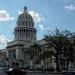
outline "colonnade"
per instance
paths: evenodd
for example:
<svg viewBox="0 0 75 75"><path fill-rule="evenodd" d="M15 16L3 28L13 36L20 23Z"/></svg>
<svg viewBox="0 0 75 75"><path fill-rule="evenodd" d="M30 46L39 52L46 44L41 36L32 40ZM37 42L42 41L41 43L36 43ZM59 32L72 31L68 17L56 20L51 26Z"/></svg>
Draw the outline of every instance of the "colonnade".
<svg viewBox="0 0 75 75"><path fill-rule="evenodd" d="M34 30L30 30L28 29L29 30L23 29L18 29L20 30L16 30L15 37L16 39L23 38L35 38L35 34L36 34Z"/></svg>

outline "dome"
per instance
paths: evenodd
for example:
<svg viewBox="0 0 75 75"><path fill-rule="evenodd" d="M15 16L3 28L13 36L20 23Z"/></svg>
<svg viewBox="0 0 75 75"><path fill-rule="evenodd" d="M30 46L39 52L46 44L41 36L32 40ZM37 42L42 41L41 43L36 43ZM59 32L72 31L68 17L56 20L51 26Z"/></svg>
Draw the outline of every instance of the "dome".
<svg viewBox="0 0 75 75"><path fill-rule="evenodd" d="M24 7L23 13L18 16L18 21L23 21L21 20L28 21L26 20L33 21L33 19L31 15L27 12L27 7Z"/></svg>
<svg viewBox="0 0 75 75"><path fill-rule="evenodd" d="M23 13L18 16L17 25L14 30L15 32L15 40L19 40L30 41L35 41L36 39L36 33L37 31L34 27L34 22L32 17L27 11L27 7L24 7L24 9Z"/></svg>

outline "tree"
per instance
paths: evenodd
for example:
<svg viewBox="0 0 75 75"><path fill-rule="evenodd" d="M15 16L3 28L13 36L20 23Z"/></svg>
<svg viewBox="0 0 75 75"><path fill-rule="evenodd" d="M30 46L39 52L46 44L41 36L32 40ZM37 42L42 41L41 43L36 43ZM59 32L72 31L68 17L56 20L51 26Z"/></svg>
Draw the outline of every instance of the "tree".
<svg viewBox="0 0 75 75"><path fill-rule="evenodd" d="M74 49L72 48L73 46L72 47L73 43L71 46L71 39L70 41L72 34L70 31L64 30L66 31L61 31L58 29L56 29L54 33L47 35L45 35L45 38L44 38L47 43L48 47L48 49L52 47L54 48L56 53L53 53L56 58L56 70L59 71L60 70L59 65L60 62L63 57L62 58L62 54L63 52L63 56L64 54L67 59L64 61L68 60L67 61L69 65L69 62L73 60L72 57L72 55L75 55L73 53Z"/></svg>
<svg viewBox="0 0 75 75"><path fill-rule="evenodd" d="M60 37L60 33L58 29L57 31L56 29L55 34L45 35L45 40L47 43L49 47L53 47L55 49L56 53L55 52L56 62L56 70L59 71L59 56L61 52L61 49L60 51L62 44L60 44L61 40L59 40L63 37Z"/></svg>
<svg viewBox="0 0 75 75"><path fill-rule="evenodd" d="M35 63L37 61L39 63L38 59L39 59L41 51L42 50L40 45L38 43L34 43L34 44L30 46L30 56L32 60L36 60ZM36 58L35 59L35 57L36 57Z"/></svg>
<svg viewBox="0 0 75 75"><path fill-rule="evenodd" d="M51 35L47 36L46 34L44 39L46 42L46 50L43 50L43 53L41 55L41 59L45 60L45 58L49 58L50 60L50 65L52 68L52 58L55 52L54 53L52 46L53 48L53 45L50 40L52 40L52 39Z"/></svg>

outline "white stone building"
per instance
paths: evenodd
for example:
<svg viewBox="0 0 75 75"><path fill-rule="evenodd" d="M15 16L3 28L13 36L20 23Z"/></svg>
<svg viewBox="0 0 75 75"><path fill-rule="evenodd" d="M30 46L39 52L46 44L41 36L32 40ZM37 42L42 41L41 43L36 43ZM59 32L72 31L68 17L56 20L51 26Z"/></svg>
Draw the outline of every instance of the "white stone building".
<svg viewBox="0 0 75 75"><path fill-rule="evenodd" d="M17 67L15 66L20 66L34 68L42 66L40 67L44 68L48 68L52 67L56 68L55 58L53 55L51 59L50 57L48 58L43 59L39 60L42 61L38 64L35 64L34 61L39 57L34 56L36 57L34 59L30 59L30 55L26 52L29 50L30 46L34 44L35 43L37 43L41 46L42 50L40 53L42 54L46 49L47 52L48 47L47 49L47 44L45 40L42 39L38 41L37 40L36 34L37 32L36 28L34 28L34 22L32 16L28 13L27 8L28 7L24 7L23 13L19 15L16 23L17 24L15 28L14 29L14 40L10 42L7 43L7 45L6 49L0 51L0 65L2 66L6 65L10 67L14 66ZM65 61L61 66L61 60L59 63L60 66L59 66L62 70L64 66L65 69L67 63ZM74 67L72 63L69 64L70 68ZM65 56L62 56L63 60L67 60L63 57Z"/></svg>
<svg viewBox="0 0 75 75"><path fill-rule="evenodd" d="M6 67L7 63L6 54L6 49L1 49L0 52L0 66L2 67Z"/></svg>
<svg viewBox="0 0 75 75"><path fill-rule="evenodd" d="M53 64L55 68L55 64L53 59L52 63L50 63L50 59L48 58L49 59L46 58L45 60L41 60L41 63L36 65L37 64L33 64L33 60L30 59L30 57L26 52L34 42L36 42L40 44L44 51L46 44L47 43L43 40L37 41L36 34L37 31L34 27L34 22L32 16L28 13L27 8L28 7L24 7L23 13L19 15L17 21L17 25L14 29L14 33L15 37L14 35L14 41L8 42L7 44L7 48L6 46L7 54L6 52L7 56L8 61L7 59L8 66L10 66L10 67L14 65L17 66L15 65L19 66L30 67L31 68L37 66L50 67L51 64Z"/></svg>
<svg viewBox="0 0 75 75"><path fill-rule="evenodd" d="M23 13L19 15L17 21L17 25L14 29L14 33L15 37L14 36L14 41L8 42L7 45L7 55L9 66L15 64L15 63L20 66L24 66L22 65L26 66L24 65L29 66L30 64L29 55L28 57L25 53L25 52L29 46L30 45L34 42L37 41L36 37L36 33L37 31L34 27L34 22L32 17L29 13L28 15L27 8L28 7L24 7Z"/></svg>

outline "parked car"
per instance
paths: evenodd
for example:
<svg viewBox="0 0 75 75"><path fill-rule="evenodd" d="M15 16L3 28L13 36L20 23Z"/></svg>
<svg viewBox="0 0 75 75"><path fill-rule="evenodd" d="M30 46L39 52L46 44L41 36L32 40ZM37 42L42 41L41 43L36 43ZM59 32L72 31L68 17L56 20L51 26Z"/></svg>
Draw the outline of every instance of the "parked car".
<svg viewBox="0 0 75 75"><path fill-rule="evenodd" d="M14 68L11 68L3 70L7 73L12 71L13 69Z"/></svg>

